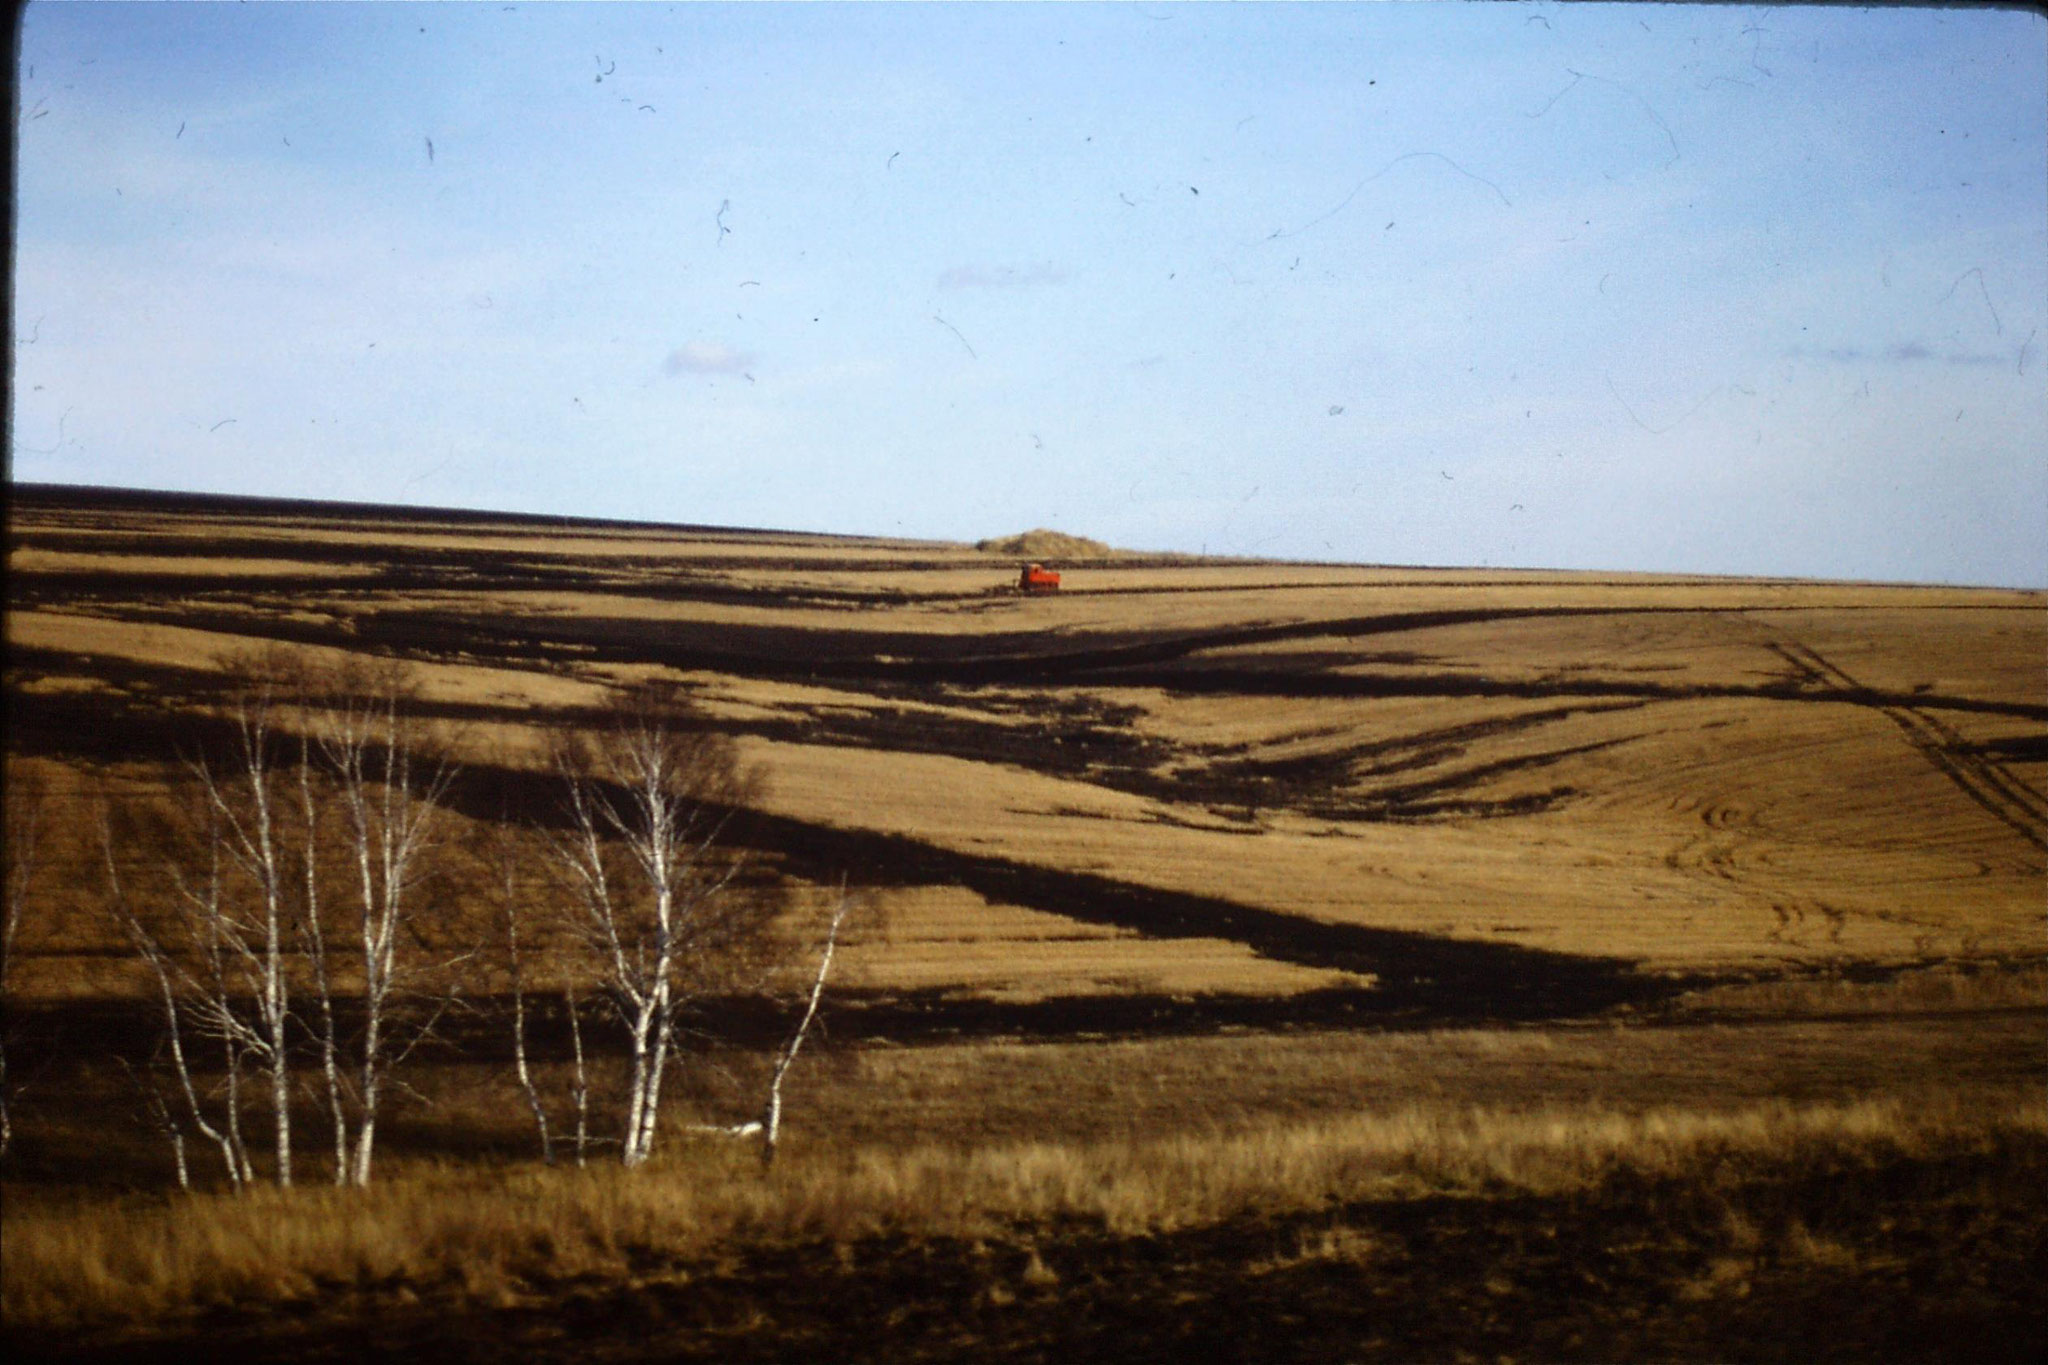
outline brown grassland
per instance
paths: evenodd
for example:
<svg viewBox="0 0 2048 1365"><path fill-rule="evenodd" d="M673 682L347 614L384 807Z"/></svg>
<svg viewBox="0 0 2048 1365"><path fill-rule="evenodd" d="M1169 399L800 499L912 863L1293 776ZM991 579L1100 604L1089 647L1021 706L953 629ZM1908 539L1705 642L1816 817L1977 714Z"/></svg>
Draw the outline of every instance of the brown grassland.
<svg viewBox="0 0 2048 1365"><path fill-rule="evenodd" d="M31 890L6 977L5 1334L15 1359L295 1358L778 1359L2038 1359L2048 1345L2048 594L2014 590L1637 575L1343 566L1144 556L1066 538L967 545L16 486L7 518L8 795L45 794ZM216 741L229 661L259 645L306 662L403 660L422 716L460 760L408 951L447 964L435 1030L402 1065L368 1189L328 1188L309 1088L296 1188L227 1189L194 1151L195 1190L181 1192L137 1084L162 1057L153 981L107 907L98 811L174 789L179 760ZM511 1056L510 976L472 852L497 827L528 841L559 812L549 737L595 726L624 686L675 685L759 780L725 837L782 907L782 968L694 1003L650 1163L545 1166ZM529 871L516 884L532 932L521 977L536 1087L563 1136L577 1045L590 1049L593 1133L614 1139L624 1057L617 1024L566 1022L601 983L551 916L562 886ZM753 1116L842 878L857 900L824 996L823 1030L792 1070L785 1146L772 1169L720 1128ZM1048 559L1066 578L1056 596L1010 592L1020 553Z"/></svg>

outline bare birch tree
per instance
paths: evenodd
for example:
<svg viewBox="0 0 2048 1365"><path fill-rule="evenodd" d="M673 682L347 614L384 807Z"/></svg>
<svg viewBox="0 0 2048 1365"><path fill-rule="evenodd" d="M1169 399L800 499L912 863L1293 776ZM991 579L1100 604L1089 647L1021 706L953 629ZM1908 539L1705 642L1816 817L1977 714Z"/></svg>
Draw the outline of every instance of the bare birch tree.
<svg viewBox="0 0 2048 1365"><path fill-rule="evenodd" d="M547 1109L530 1065L528 1039L528 984L526 961L534 915L528 907L529 892L522 879L521 827L515 822L507 801L501 801L497 819L479 827L470 848L495 910L511 999L511 1026L514 1075L535 1122L543 1163L554 1164L554 1136Z"/></svg>
<svg viewBox="0 0 2048 1365"><path fill-rule="evenodd" d="M245 1186L255 1178L242 1129L242 1083L249 1056L264 1052L270 1043L240 1007L254 992L258 957L225 903L222 870L223 837L216 810L202 805L198 857L206 863L204 875L193 875L178 865L177 832L163 819L144 831L133 816L118 834L113 810L102 808L99 833L109 906L155 982L166 1028L158 1057L168 1065L187 1120L219 1150L230 1186ZM149 898L135 894L116 849L123 845L148 847L160 858L173 888L171 895ZM196 1040L211 1039L220 1051L222 1097L213 1115L202 1097L186 1042L188 1032ZM181 1187L189 1187L181 1123L152 1078L144 1088L161 1127L174 1145Z"/></svg>
<svg viewBox="0 0 2048 1365"><path fill-rule="evenodd" d="M583 1038L584 1005L572 975L561 980L560 1001L571 1049L568 1100L574 1112L573 1129L566 1133L558 1129L533 1064L530 1021L549 992L537 992L529 969L537 951L544 954L563 926L558 894L563 888L561 862L542 857L540 866L555 875L535 877L533 852L560 848L524 817L512 760L501 753L496 763L478 773L477 781L496 794L496 818L477 822L468 843L471 867L480 882L480 893L495 912L495 932L509 989L513 1073L534 1122L544 1164L554 1164L559 1146L568 1145L579 1168L585 1165L589 1146L589 1076ZM561 976L560 958L555 959L552 975Z"/></svg>
<svg viewBox="0 0 2048 1365"><path fill-rule="evenodd" d="M337 1181L345 1163L348 1183L363 1187L370 1179L380 1107L391 1069L423 1035L426 1025L416 1025L405 1038L396 1035L391 1008L414 971L399 953L414 908L440 805L456 775L455 766L410 713L415 697L411 674L402 664L347 666L326 674L304 674L303 717L339 815L343 853L352 865L349 965L361 984L361 1019L349 1087L342 1086L332 1008L333 974L318 885L315 841L320 825L309 762L301 763L302 814L307 835L303 922L322 1013L324 1066L337 1146ZM343 1106L344 1090L353 1091L354 1131L352 1143Z"/></svg>
<svg viewBox="0 0 2048 1365"><path fill-rule="evenodd" d="M333 1182L338 1186L347 1184L351 1169L350 1117L354 1100L344 1073L343 1047L335 1005L337 985L329 950L322 885L323 879L322 854L331 841L325 836L324 801L315 789L325 790L324 779L316 784L311 737L302 730L299 745L298 786L303 887L298 924L310 970L318 1021L317 1035L324 1095L333 1141Z"/></svg>
<svg viewBox="0 0 2048 1365"><path fill-rule="evenodd" d="M239 1086L243 1062L256 1059L269 1083L275 1183L291 1186L291 1058L293 911L278 732L290 673L282 654L266 653L225 660L230 690L216 717L226 731L223 746L181 761L188 788L172 800L179 817L156 822L153 848L172 888L168 895L178 930L159 934L120 881L109 834L109 886L116 912L165 996L168 1026L181 1019L215 1037L236 1061L227 1068L228 1087ZM222 1138L237 1179L249 1179L248 1153L240 1147L241 1093L229 1095Z"/></svg>
<svg viewBox="0 0 2048 1365"><path fill-rule="evenodd" d="M718 846L730 813L747 798L750 786L727 739L696 727L686 703L661 690L629 689L595 737L564 737L554 758L567 792L567 829L552 836L555 859L569 881L573 924L601 964L608 994L628 1035L630 1057L622 1147L623 1164L638 1166L653 1152L663 1079L669 1063L679 1009L721 969L746 958L765 942L769 917L761 897L739 893L734 884L742 863Z"/></svg>
<svg viewBox="0 0 2048 1365"><path fill-rule="evenodd" d="M771 1071L762 1117L759 1123L762 1140L762 1162L764 1167L773 1165L780 1135L783 1084L816 1017L835 954L840 933L852 904L842 877L837 898L819 954L818 966L809 991L805 1008L789 1038L778 1052Z"/></svg>
<svg viewBox="0 0 2048 1365"><path fill-rule="evenodd" d="M528 1018L529 983L526 972L527 943L521 939L522 927L531 923L517 879L518 861L507 827L493 832L493 853L500 922L504 935L511 1000L514 1073L535 1123L544 1164L555 1164L555 1134L530 1061ZM582 1003L573 984L563 987L563 1009L572 1047L570 1101L576 1114L571 1147L578 1167L585 1166L588 1144L588 1075L582 1035Z"/></svg>
<svg viewBox="0 0 2048 1365"><path fill-rule="evenodd" d="M123 1058L120 1063L143 1097L144 1115L150 1124L163 1134L173 1149L174 1173L180 1190L190 1192L192 1184L184 1126L172 1104L165 1096L163 1086L157 1072L162 1060L162 1047L149 1065L139 1072Z"/></svg>
<svg viewBox="0 0 2048 1365"><path fill-rule="evenodd" d="M207 855L215 867L202 917L236 962L253 1005L254 1025L248 1038L271 1084L276 1183L288 1187L292 1179L291 1052L292 993L288 971L292 932L291 885L283 833L277 754L277 731L290 670L280 654L262 654L227 661L233 688L222 715L230 734L226 755L190 757L184 764L205 814ZM237 909L235 897L219 893L218 858L223 854L249 885L248 909ZM195 890L181 883L180 895L191 903ZM216 1020L225 1029L232 1009Z"/></svg>
<svg viewBox="0 0 2048 1365"><path fill-rule="evenodd" d="M577 1167L585 1167L590 1141L588 1123L588 1102L589 1098L588 1075L582 1031L582 1005L574 985L565 988L564 1003L573 1048L572 1097L576 1118L573 1145Z"/></svg>

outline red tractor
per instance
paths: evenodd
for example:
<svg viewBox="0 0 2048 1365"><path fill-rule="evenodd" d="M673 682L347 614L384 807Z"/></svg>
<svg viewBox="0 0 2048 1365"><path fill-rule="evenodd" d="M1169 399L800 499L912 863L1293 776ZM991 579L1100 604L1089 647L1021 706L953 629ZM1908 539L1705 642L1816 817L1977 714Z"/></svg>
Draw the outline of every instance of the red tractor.
<svg viewBox="0 0 2048 1365"><path fill-rule="evenodd" d="M1056 592L1060 589L1061 578L1058 572L1046 569L1042 564L1030 563L1021 571L1018 583L1018 590L1027 594L1040 594Z"/></svg>

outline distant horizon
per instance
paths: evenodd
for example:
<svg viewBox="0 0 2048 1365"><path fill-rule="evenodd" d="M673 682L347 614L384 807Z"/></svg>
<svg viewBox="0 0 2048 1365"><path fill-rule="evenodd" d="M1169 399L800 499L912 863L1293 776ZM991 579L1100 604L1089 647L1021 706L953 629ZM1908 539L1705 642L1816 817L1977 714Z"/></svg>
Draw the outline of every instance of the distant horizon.
<svg viewBox="0 0 2048 1365"><path fill-rule="evenodd" d="M684 521L672 521L526 511L480 506L398 503L185 489L9 480L8 502L16 489L46 496L78 493L168 499L201 503L212 501L266 505L287 509L319 509L431 519L441 515L457 521L528 521L545 524L742 535L814 537L823 540L899 542L970 549L1000 560L1022 560L1018 555L979 550L977 542L1044 531L1105 543L1112 554L1291 566L1586 576L1608 574L1662 578L1727 580L2048 593L2048 586L2000 583L1639 569L1616 565L1577 567L1544 565L1444 563L1208 553L1109 543L1082 530L1048 526L1018 527L967 538ZM1085 556L1040 556L1044 559L1085 558Z"/></svg>
<svg viewBox="0 0 2048 1365"><path fill-rule="evenodd" d="M1624 4L104 4L35 0L19 10L10 475L23 480L941 539L981 528L1070 527L1108 543L1233 558L2048 587L2048 20L2034 10Z"/></svg>

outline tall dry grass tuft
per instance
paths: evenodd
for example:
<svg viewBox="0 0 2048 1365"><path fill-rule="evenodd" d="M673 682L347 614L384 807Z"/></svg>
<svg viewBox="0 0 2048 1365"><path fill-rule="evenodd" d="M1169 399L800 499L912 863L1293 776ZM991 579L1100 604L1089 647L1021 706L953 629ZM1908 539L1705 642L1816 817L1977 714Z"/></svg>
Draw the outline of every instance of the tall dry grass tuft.
<svg viewBox="0 0 2048 1365"><path fill-rule="evenodd" d="M1683 1002L1687 1009L1707 1013L1797 1016L1882 1015L2036 1009L2048 1006L2048 965L2028 963L1950 965L1904 972L1887 980L1863 981L1832 975L1714 986L1688 995Z"/></svg>
<svg viewBox="0 0 2048 1365"><path fill-rule="evenodd" d="M738 1245L857 1240L877 1234L1004 1238L1025 1227L1077 1220L1119 1233L1174 1230L1248 1213L1287 1213L1352 1200L1509 1190L1549 1193L1586 1187L1622 1171L1655 1178L1956 1153L2015 1135L2048 1135L2048 1098L2032 1091L1885 1099L1838 1105L1765 1104L1718 1112L1667 1108L1631 1114L1551 1107L1520 1111L1442 1106L1142 1142L854 1149L796 1145L765 1175L748 1147L716 1139L680 1145L636 1171L413 1167L373 1191L296 1189L10 1209L0 1311L18 1328L168 1321L212 1306L335 1300L401 1290L504 1303L574 1276L642 1274Z"/></svg>

